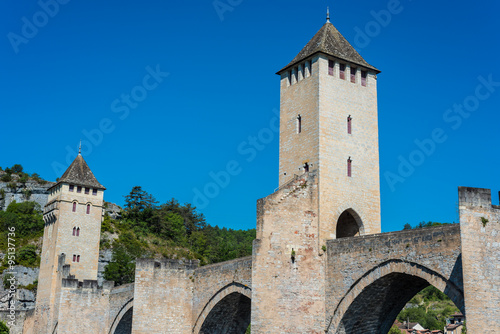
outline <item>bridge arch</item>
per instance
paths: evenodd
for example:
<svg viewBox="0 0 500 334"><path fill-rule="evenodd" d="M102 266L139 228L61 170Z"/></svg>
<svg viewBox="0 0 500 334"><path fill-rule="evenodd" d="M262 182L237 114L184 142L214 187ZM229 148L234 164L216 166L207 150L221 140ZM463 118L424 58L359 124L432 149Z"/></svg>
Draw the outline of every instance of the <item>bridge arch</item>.
<svg viewBox="0 0 500 334"><path fill-rule="evenodd" d="M397 316L407 302L418 292L429 285L433 285L448 296L465 315L463 291L449 280L438 273L419 264L402 260L389 260L375 267L353 284L347 293L343 296L330 317L326 332L332 334L359 333L387 334Z"/></svg>
<svg viewBox="0 0 500 334"><path fill-rule="evenodd" d="M215 333L219 334L226 333L244 333L250 322L251 300L251 289L247 286L237 282L233 282L220 289L206 304L197 318L193 329L193 333Z"/></svg>
<svg viewBox="0 0 500 334"><path fill-rule="evenodd" d="M336 238L355 237L353 236L365 235L364 226L362 220L358 213L352 208L347 208L339 212L339 216L337 220L336 227Z"/></svg>
<svg viewBox="0 0 500 334"><path fill-rule="evenodd" d="M114 319L110 328L109 334L130 334L132 327L133 305L133 298L126 303L122 307L119 312Z"/></svg>

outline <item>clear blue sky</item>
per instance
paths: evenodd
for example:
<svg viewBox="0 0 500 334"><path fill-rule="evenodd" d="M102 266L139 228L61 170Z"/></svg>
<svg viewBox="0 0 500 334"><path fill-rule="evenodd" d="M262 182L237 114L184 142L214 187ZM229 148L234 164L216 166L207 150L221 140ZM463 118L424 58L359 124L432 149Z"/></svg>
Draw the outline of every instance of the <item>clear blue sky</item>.
<svg viewBox="0 0 500 334"><path fill-rule="evenodd" d="M65 0L56 7L53 0L44 2L5 0L0 4L0 123L0 166L6 167L17 163L49 180L55 180L74 157L67 160L68 148L76 153L79 140L84 139L83 154L99 181L107 187L104 199L121 205L133 186L140 185L162 202L174 197L182 203L195 201L195 189L202 191L212 180L210 174L226 170L230 162L239 166L229 166L236 174L212 192L208 203L198 203L210 224L243 229L255 227L256 200L273 192L278 182L278 137L268 138L254 156L238 152L250 148L249 138L268 128L279 106L279 78L275 73L292 59L325 22L326 5L331 5L332 22L368 62L381 70L378 81L382 223L382 231L400 230L405 223L416 224L421 221L457 222L457 186L490 187L496 204L500 187L499 165L500 45L500 4L494 0L472 1L377 0L341 1L274 1L250 0L193 1ZM413 161L414 170L399 170L402 160ZM426 143L427 154L421 152L414 140ZM461 111L453 105L466 105Z"/></svg>

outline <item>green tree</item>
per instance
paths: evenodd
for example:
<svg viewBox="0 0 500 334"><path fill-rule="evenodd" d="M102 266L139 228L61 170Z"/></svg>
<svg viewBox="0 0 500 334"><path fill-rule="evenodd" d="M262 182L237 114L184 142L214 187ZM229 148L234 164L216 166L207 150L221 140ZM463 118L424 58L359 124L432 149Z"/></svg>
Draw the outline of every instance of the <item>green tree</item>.
<svg viewBox="0 0 500 334"><path fill-rule="evenodd" d="M127 196L125 196L125 209L126 217L131 220L135 222L147 222L151 217L158 202L157 202L153 196L145 191L139 186L135 186Z"/></svg>
<svg viewBox="0 0 500 334"><path fill-rule="evenodd" d="M10 329L9 328L4 321L0 321L0 334L8 334L10 333Z"/></svg>
<svg viewBox="0 0 500 334"><path fill-rule="evenodd" d="M389 331L388 334L403 334L403 332L395 325L393 325Z"/></svg>
<svg viewBox="0 0 500 334"><path fill-rule="evenodd" d="M34 244L30 244L23 247L17 252L16 261L19 264L23 266L30 267L35 267L39 266L40 262L40 258L37 253L37 248Z"/></svg>
<svg viewBox="0 0 500 334"><path fill-rule="evenodd" d="M404 226L403 230L411 230L412 228L410 224L408 223L407 222Z"/></svg>
<svg viewBox="0 0 500 334"><path fill-rule="evenodd" d="M127 252L123 245L118 244L113 246L113 250L112 261L105 267L104 276L105 280L114 281L116 286L129 283L134 282L135 278L135 258Z"/></svg>
<svg viewBox="0 0 500 334"><path fill-rule="evenodd" d="M20 203L14 201L9 204L6 211L0 211L0 226L4 232L9 228L14 226L16 231L16 236L21 237L32 235L35 235L43 231L44 225L40 206L38 203L29 201Z"/></svg>
<svg viewBox="0 0 500 334"><path fill-rule="evenodd" d="M23 172L23 168L22 165L18 164L16 164L11 167L12 174L13 173L18 174Z"/></svg>

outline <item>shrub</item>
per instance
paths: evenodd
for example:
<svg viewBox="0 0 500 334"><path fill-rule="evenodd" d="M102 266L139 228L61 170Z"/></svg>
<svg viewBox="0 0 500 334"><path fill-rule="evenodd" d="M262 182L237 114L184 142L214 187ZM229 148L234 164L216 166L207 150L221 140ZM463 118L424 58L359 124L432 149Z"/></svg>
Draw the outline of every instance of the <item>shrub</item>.
<svg viewBox="0 0 500 334"><path fill-rule="evenodd" d="M4 321L0 321L0 334L8 334L10 333L10 329L9 328L5 323Z"/></svg>
<svg viewBox="0 0 500 334"><path fill-rule="evenodd" d="M9 183L8 183L7 187L11 189L12 192L15 192L17 189L17 183L15 182L11 182Z"/></svg>
<svg viewBox="0 0 500 334"><path fill-rule="evenodd" d="M9 182L13 179L12 178L11 174L6 173L5 175L4 173L0 179L1 181L5 182Z"/></svg>
<svg viewBox="0 0 500 334"><path fill-rule="evenodd" d="M25 199L25 200L29 200L32 194L32 191L29 189L23 189L22 192Z"/></svg>
<svg viewBox="0 0 500 334"><path fill-rule="evenodd" d="M23 247L17 252L16 261L18 264L27 267L35 267L39 266L40 262L40 257L38 256L36 251L37 249L35 245L30 244Z"/></svg>
<svg viewBox="0 0 500 334"><path fill-rule="evenodd" d="M11 279L15 276L12 274L6 274L3 278L3 285L5 290L10 290L11 283Z"/></svg>
<svg viewBox="0 0 500 334"><path fill-rule="evenodd" d="M14 173L19 174L23 172L23 168L22 165L18 164L16 164L11 167L12 173Z"/></svg>
<svg viewBox="0 0 500 334"><path fill-rule="evenodd" d="M20 174L19 182L25 184L29 179L29 175L25 173L21 173L23 174Z"/></svg>

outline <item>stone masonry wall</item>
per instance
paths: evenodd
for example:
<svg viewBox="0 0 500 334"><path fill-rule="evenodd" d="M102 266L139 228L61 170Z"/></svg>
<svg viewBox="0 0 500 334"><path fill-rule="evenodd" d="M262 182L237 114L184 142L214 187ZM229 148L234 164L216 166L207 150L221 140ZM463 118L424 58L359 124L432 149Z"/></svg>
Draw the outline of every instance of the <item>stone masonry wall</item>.
<svg viewBox="0 0 500 334"><path fill-rule="evenodd" d="M60 297L59 314L57 329L57 333L72 334L92 333L99 334L107 334L109 325L109 312L110 308L109 301L109 295L114 282L105 282L103 288L99 288L96 280L85 280L81 283L76 279L63 279L62 284Z"/></svg>
<svg viewBox="0 0 500 334"><path fill-rule="evenodd" d="M463 277L465 292L466 320L468 333L496 333L500 327L500 207L491 204L491 191L486 189L459 187L459 205L462 245Z"/></svg>
<svg viewBox="0 0 500 334"><path fill-rule="evenodd" d="M159 261L144 259L138 259L136 263L136 272L134 298L134 309L132 329L132 334L192 333L192 301L194 285L193 281L194 271L198 266L198 261L163 260Z"/></svg>
<svg viewBox="0 0 500 334"><path fill-rule="evenodd" d="M319 253L318 245L317 176L312 173L306 173L267 197L259 200L257 204L257 238L253 243L252 302L252 332L259 333L323 333L325 316L324 259Z"/></svg>

